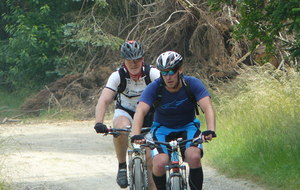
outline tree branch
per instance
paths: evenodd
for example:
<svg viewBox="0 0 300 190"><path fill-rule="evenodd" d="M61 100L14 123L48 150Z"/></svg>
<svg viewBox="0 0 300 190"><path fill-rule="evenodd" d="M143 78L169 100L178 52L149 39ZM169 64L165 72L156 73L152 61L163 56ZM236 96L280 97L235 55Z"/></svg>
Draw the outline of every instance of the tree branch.
<svg viewBox="0 0 300 190"><path fill-rule="evenodd" d="M151 27L147 30L150 30L155 29L160 27L167 23L171 18L174 14L182 12L188 12L184 10L179 10L177 11L176 11L171 14L170 15L166 21L157 26Z"/></svg>

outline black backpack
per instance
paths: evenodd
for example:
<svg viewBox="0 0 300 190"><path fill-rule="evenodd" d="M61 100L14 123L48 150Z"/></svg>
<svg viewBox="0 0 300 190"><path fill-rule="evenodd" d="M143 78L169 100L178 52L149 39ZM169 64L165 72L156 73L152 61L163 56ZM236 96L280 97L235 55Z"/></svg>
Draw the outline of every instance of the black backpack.
<svg viewBox="0 0 300 190"><path fill-rule="evenodd" d="M127 82L126 78L130 78L129 73L125 71L124 66L121 66L118 71L120 76L120 83L117 89L117 94L115 97L116 102L117 100L116 108L118 108L124 110L131 115L132 119L133 117L135 112L132 111L125 108L121 106L121 103L119 97L122 92L126 89ZM145 117L144 120L143 127L151 127L153 119L154 110L152 107L151 109ZM152 82L150 78L150 74L151 66L145 64L144 66L143 77L145 76L144 80L145 80L146 85L147 85Z"/></svg>
<svg viewBox="0 0 300 190"><path fill-rule="evenodd" d="M120 76L120 80L121 80L119 85L117 89L118 94L122 93L126 88L127 82L126 78L130 78L129 73L125 71L124 66L123 66L118 69L118 71ZM147 64L145 64L144 67L144 71L142 76L145 76L145 81L146 85L147 85L152 82L150 78L150 74L151 66Z"/></svg>

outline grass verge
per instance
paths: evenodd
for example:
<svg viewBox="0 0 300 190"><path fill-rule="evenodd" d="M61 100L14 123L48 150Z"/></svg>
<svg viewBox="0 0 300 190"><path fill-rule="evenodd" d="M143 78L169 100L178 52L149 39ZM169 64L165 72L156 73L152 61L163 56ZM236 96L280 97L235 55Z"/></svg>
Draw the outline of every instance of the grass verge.
<svg viewBox="0 0 300 190"><path fill-rule="evenodd" d="M6 117L12 118L17 117L20 115L22 115L22 113L19 109L20 106L24 101L27 97L34 93L34 92L26 90L21 90L17 92L12 92L14 93L9 92L4 89L0 89L0 119L2 119Z"/></svg>
<svg viewBox="0 0 300 190"><path fill-rule="evenodd" d="M26 90L26 89L11 93L6 91L2 89L0 89L0 124L5 118L14 119L19 119L31 121L57 120L81 119L85 118L84 117L80 111L81 110L72 109L74 110L66 109L61 109L57 107L51 107L51 109L40 110L38 113L36 111L35 113L25 112L22 110L20 110L20 106L24 103L25 99L34 94L35 92L30 91Z"/></svg>
<svg viewBox="0 0 300 190"><path fill-rule="evenodd" d="M206 145L206 160L226 174L231 176L247 178L264 184L271 189L300 189L300 128L300 78L299 73L263 70L262 68L244 70L236 80L224 85L216 95L217 125L219 126L217 129L218 138L211 143Z"/></svg>

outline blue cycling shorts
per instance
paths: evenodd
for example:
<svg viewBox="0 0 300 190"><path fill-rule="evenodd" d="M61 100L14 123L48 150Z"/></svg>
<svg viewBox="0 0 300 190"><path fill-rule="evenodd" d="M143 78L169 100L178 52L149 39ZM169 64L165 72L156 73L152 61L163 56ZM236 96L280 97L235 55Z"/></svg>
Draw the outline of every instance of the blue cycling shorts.
<svg viewBox="0 0 300 190"><path fill-rule="evenodd" d="M154 122L153 123L151 128L151 132L153 139L153 140L157 141L168 142L172 140L175 140L179 138L182 138L183 140L190 139L194 138L200 135L200 122L198 119L194 119L194 121L187 124L179 128L170 128L160 125L160 123ZM165 145L160 145L160 147L156 148L151 151L153 157L158 154L161 153L169 154L170 153ZM186 142L186 146L180 148L180 151L183 158L184 158L184 154L185 150L191 146L191 142L187 143ZM201 151L202 153L202 144L199 144L198 147Z"/></svg>

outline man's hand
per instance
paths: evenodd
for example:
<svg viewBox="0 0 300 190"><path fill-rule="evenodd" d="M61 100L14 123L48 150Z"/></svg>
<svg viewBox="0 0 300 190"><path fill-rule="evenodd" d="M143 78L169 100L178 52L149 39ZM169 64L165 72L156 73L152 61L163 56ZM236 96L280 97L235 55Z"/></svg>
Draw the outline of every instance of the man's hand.
<svg viewBox="0 0 300 190"><path fill-rule="evenodd" d="M106 125L102 123L96 123L94 127L94 129L95 129L97 133L108 133L108 129Z"/></svg>
<svg viewBox="0 0 300 190"><path fill-rule="evenodd" d="M205 142L212 140L212 138L216 137L216 133L214 131L208 130L207 131L203 131L202 134L202 140L203 138Z"/></svg>
<svg viewBox="0 0 300 190"><path fill-rule="evenodd" d="M139 144L144 142L145 140L143 135L133 135L131 138L131 142L134 143L135 143Z"/></svg>

